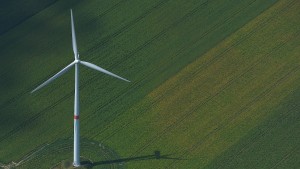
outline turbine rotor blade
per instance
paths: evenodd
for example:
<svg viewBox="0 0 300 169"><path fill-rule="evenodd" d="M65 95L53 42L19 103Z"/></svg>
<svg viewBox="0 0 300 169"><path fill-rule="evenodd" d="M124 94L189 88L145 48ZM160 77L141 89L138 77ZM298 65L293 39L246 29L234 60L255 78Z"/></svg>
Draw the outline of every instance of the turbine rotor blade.
<svg viewBox="0 0 300 169"><path fill-rule="evenodd" d="M114 77L125 81L127 82L131 82L130 81L117 75L110 72L94 64L88 62L82 61L78 62L90 68L101 72Z"/></svg>
<svg viewBox="0 0 300 169"><path fill-rule="evenodd" d="M60 71L49 79L43 83L33 90L30 92L32 93L40 89L48 84L54 80L59 77L70 69L75 63L73 62L67 66Z"/></svg>
<svg viewBox="0 0 300 169"><path fill-rule="evenodd" d="M79 59L78 58L78 54L77 47L76 38L75 31L74 22L72 9L70 9L71 13L71 22L72 36L72 44L75 60Z"/></svg>

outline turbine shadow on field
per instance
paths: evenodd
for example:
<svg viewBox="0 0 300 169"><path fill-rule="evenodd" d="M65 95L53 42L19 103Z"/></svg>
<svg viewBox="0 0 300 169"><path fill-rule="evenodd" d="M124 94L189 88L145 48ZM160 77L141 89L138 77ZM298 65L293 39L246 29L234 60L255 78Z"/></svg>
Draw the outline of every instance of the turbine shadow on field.
<svg viewBox="0 0 300 169"><path fill-rule="evenodd" d="M102 161L94 162L90 165L93 166L94 168L94 166L110 164L121 163L125 163L135 161L154 160L152 159L159 160L186 160L184 159L174 157L170 157L171 155L172 154L162 155L161 155L160 151L155 151L154 154L150 155L140 156L135 157L123 158L112 160Z"/></svg>

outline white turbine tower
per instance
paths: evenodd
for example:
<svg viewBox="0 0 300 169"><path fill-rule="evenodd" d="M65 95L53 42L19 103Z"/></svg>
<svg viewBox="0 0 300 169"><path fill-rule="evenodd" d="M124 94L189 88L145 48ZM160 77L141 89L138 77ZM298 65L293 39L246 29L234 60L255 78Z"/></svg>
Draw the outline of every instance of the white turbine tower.
<svg viewBox="0 0 300 169"><path fill-rule="evenodd" d="M88 62L82 61L79 59L79 55L77 49L76 39L75 32L73 17L72 8L71 11L71 18L72 38L72 43L74 54L74 58L75 60L70 64L64 68L59 72L43 83L36 88L32 91L30 92L32 93L40 89L48 84L60 76L68 71L71 67L75 65L75 86L74 107L74 158L73 165L76 167L80 166L80 150L79 143L80 145L79 120L79 66L80 64L109 75L114 77L125 81L130 82L130 81L110 72L98 66Z"/></svg>

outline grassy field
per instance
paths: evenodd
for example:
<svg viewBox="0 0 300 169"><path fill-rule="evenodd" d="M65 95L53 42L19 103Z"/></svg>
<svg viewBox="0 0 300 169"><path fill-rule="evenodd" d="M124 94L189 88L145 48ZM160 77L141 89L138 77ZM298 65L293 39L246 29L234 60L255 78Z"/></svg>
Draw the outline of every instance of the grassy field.
<svg viewBox="0 0 300 169"><path fill-rule="evenodd" d="M82 67L80 73L81 124L81 138L88 141L83 145L82 156L95 162L94 168L231 168L299 168L300 148L300 123L299 118L300 76L300 3L296 0L272 0L268 1L246 0L238 2L233 0L225 1L192 0L188 1L172 0L151 0L142 2L137 0L67 1L28 1L26 10L17 10L22 4L14 0L1 4L1 25L6 25L0 28L0 55L1 59L0 80L0 165L25 160L18 168L48 168L67 158L72 158L72 144L62 140L69 140L73 135L73 107L74 69L48 86L33 94L29 92L72 61L71 35L69 9L73 8L80 58L94 63L132 81L128 84ZM97 151L97 147L86 146L94 142L103 145L106 151Z"/></svg>

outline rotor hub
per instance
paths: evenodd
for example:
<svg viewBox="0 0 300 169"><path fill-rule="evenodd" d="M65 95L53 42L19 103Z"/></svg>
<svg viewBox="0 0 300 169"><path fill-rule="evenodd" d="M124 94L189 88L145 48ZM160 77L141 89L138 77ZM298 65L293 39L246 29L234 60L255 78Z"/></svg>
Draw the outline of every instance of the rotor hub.
<svg viewBox="0 0 300 169"><path fill-rule="evenodd" d="M77 58L74 62L75 64L80 63L80 60L78 59Z"/></svg>

